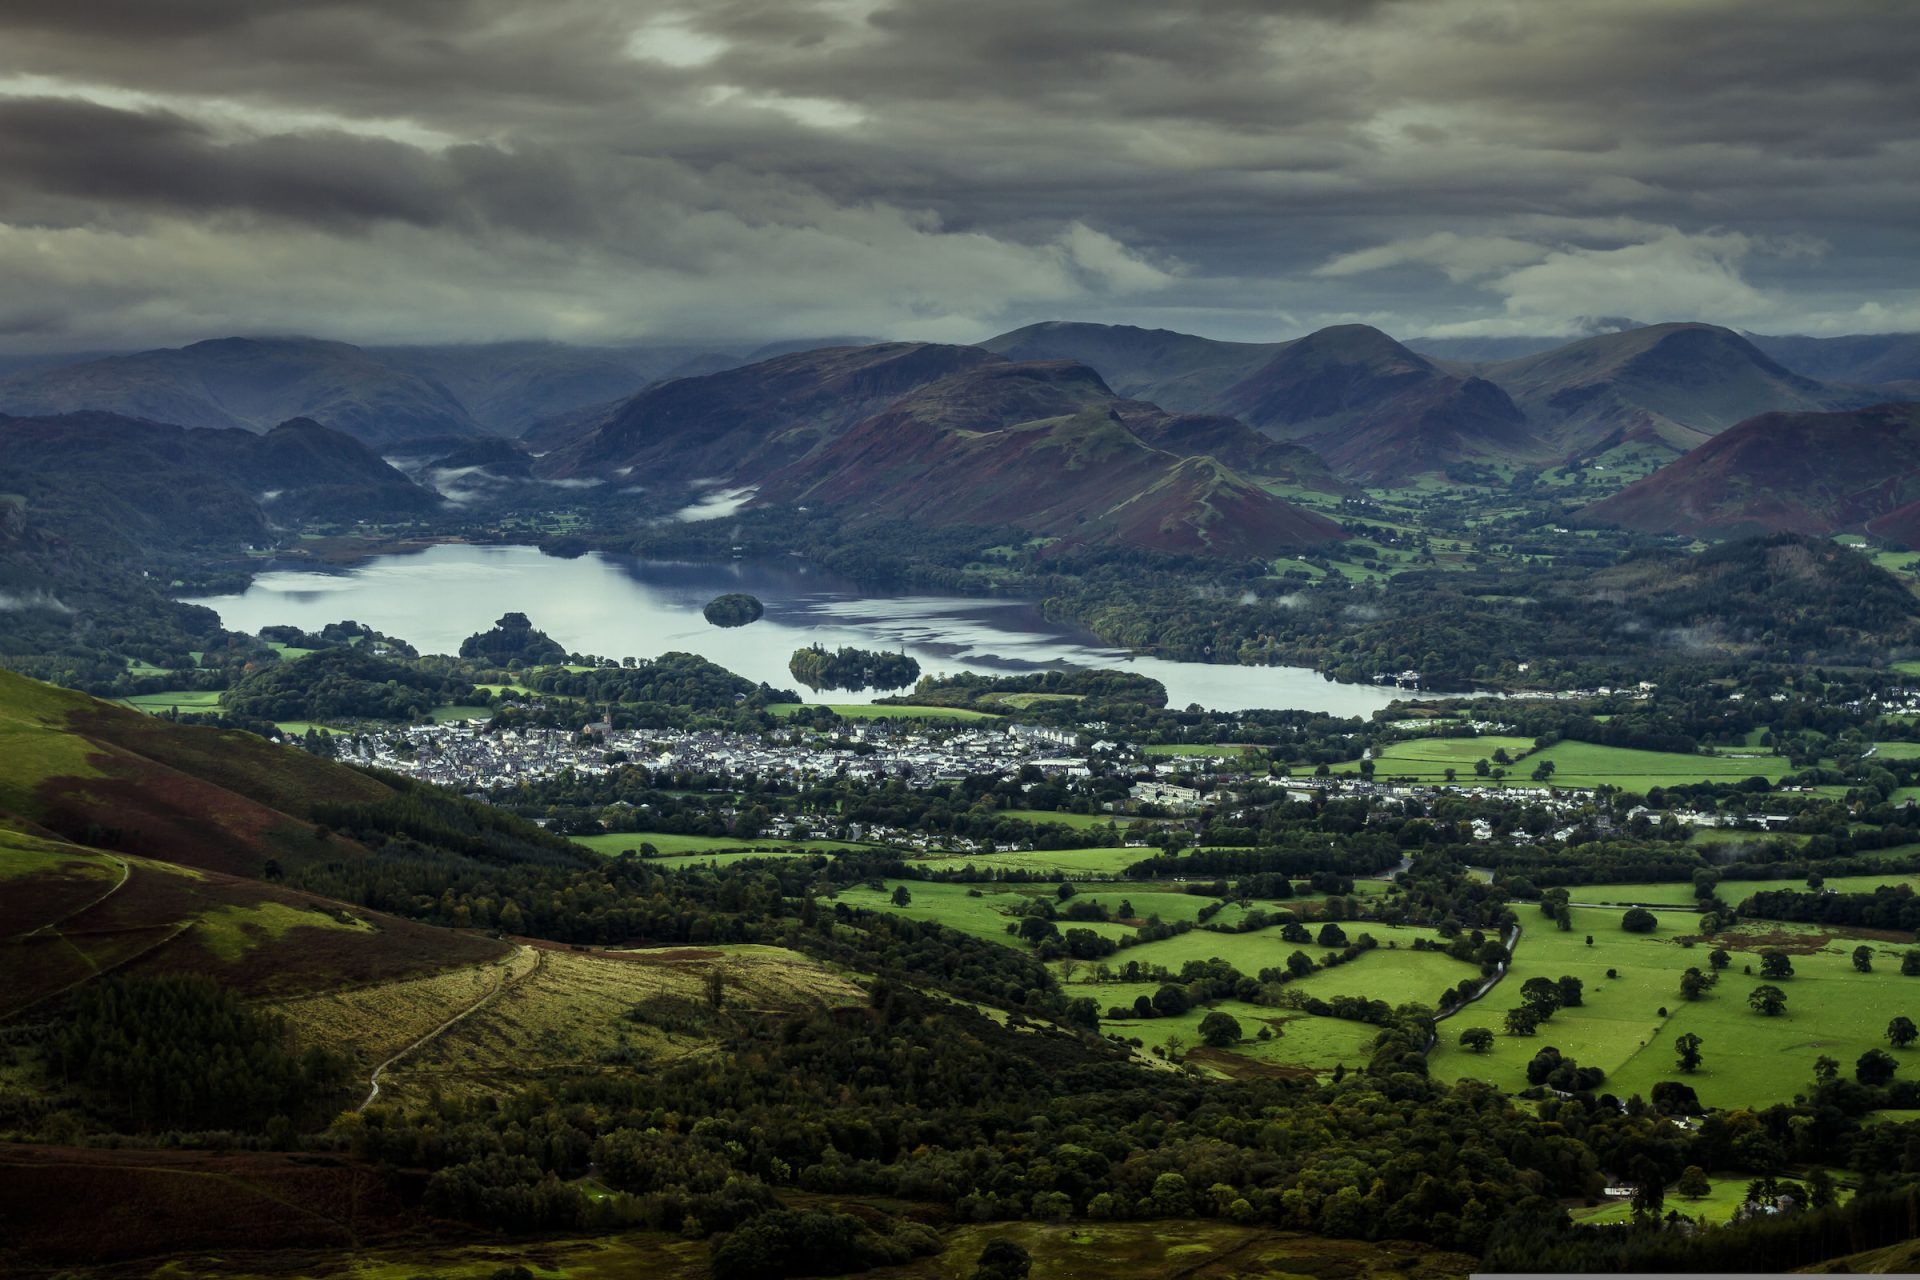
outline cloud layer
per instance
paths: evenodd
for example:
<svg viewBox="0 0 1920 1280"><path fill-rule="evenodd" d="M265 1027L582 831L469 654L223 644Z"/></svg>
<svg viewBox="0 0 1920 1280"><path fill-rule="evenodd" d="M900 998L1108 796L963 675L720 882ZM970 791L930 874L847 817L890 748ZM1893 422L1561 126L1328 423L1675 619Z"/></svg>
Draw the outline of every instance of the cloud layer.
<svg viewBox="0 0 1920 1280"><path fill-rule="evenodd" d="M1264 339L1357 319L1403 334L1573 332L1582 317L1700 318L1780 332L1920 328L1920 146L1916 24L1898 0L1558 0L1154 0L721 0L647 6L620 0L96 0L12 0L0 16L0 349L92 348L177 342L235 332L302 332L369 342L545 336L578 340L768 338L851 331L963 340L1034 319L1069 315Z"/></svg>

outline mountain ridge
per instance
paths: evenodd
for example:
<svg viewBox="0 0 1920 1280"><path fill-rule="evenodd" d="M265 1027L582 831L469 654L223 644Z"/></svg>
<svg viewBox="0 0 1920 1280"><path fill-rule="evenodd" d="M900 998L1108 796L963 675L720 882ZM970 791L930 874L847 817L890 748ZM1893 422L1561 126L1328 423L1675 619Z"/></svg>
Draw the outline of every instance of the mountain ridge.
<svg viewBox="0 0 1920 1280"><path fill-rule="evenodd" d="M1755 532L1823 535L1864 529L1907 542L1919 531L1915 505L1920 502L1920 404L1888 404L1831 413L1767 413L1740 423L1638 482L1582 510L1586 518L1652 532L1669 532L1700 536L1735 536Z"/></svg>

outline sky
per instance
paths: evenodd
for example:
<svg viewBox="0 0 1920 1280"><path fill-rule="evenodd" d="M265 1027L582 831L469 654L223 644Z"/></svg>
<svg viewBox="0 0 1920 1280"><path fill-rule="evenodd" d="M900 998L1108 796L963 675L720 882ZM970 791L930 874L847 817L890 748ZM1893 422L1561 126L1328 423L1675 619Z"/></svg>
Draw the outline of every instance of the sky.
<svg viewBox="0 0 1920 1280"><path fill-rule="evenodd" d="M676 343L848 334L965 342L1040 319L1074 319L1164 327L1226 338L1273 339L1358 321L1404 336L1578 335L1605 317L1705 320L1760 332L1846 333L1920 329L1920 27L1907 0L707 0L684 4L570 0L0 0L0 350L96 350L167 345L232 334L306 334L368 343L502 339Z"/></svg>

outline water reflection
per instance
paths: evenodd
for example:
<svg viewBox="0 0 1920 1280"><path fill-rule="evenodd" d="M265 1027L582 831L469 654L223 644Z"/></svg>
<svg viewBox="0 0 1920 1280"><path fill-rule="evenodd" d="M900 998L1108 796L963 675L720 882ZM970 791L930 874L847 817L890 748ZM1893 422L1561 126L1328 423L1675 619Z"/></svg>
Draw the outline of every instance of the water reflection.
<svg viewBox="0 0 1920 1280"><path fill-rule="evenodd" d="M1172 706L1196 704L1213 709L1298 708L1344 715L1368 715L1398 696L1390 689L1331 681L1308 669L1176 662L1114 650L1083 631L1049 621L1030 603L928 595L877 596L803 567L740 562L716 565L634 560L592 555L569 561L542 556L534 548L453 546L379 557L342 574L284 570L260 575L243 594L194 600L219 612L226 627L250 632L274 623L312 628L348 618L403 638L424 652L455 653L461 641L508 611L520 611L572 651L648 658L674 649L695 652L750 679L788 688L797 686L785 666L794 649L809 644L903 650L918 659L924 672L1003 674L1054 668L1103 668L1136 671L1165 683ZM710 598L729 591L746 591L762 600L767 614L751 626L728 629L707 624L700 611ZM820 701L867 703L886 691L821 696Z"/></svg>

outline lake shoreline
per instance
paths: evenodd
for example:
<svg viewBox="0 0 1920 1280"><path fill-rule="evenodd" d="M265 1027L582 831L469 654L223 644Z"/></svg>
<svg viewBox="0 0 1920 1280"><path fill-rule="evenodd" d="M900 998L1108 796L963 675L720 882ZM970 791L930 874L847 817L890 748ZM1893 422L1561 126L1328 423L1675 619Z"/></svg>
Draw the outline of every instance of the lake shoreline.
<svg viewBox="0 0 1920 1280"><path fill-rule="evenodd" d="M804 563L650 561L593 551L578 557L555 557L528 543L412 539L330 546L324 556L259 565L247 590L186 601L217 610L228 627L248 631L285 623L313 627L350 618L406 640L425 652L455 652L460 641L507 611L523 611L573 652L642 657L678 649L699 654L748 678L784 688L792 683L785 666L793 650L812 642L912 653L926 673L1000 675L1073 668L1127 670L1161 680L1173 708L1195 704L1215 710L1300 709L1362 718L1410 695L1405 689L1334 681L1308 668L1174 660L1112 647L1084 628L1046 618L1041 603L1018 598L870 591ZM745 591L766 601L767 617L745 628L714 628L699 615L707 600L730 591Z"/></svg>

